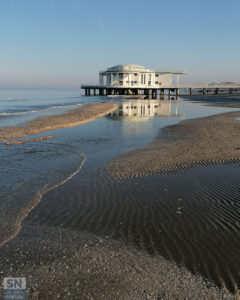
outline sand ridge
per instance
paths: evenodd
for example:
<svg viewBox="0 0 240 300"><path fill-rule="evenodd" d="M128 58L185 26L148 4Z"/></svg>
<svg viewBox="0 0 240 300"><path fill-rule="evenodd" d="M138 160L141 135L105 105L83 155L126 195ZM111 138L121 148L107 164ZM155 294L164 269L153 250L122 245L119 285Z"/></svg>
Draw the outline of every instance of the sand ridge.
<svg viewBox="0 0 240 300"><path fill-rule="evenodd" d="M145 146L129 152L117 158L106 165L106 168L110 175L116 178L128 178L153 174L160 173L172 172L196 166L205 165L212 163L220 163L240 160L240 122L236 118L240 116L240 112L233 112L202 118L183 121L176 125L166 127L162 129L154 140Z"/></svg>
<svg viewBox="0 0 240 300"><path fill-rule="evenodd" d="M117 104L112 102L102 102L81 106L80 108L74 109L70 111L60 115L55 115L42 117L32 120L21 126L15 127L15 126L0 128L0 142L5 141L11 139L15 139L28 136L33 135L52 130L63 128L78 126L87 123L103 116L117 109Z"/></svg>

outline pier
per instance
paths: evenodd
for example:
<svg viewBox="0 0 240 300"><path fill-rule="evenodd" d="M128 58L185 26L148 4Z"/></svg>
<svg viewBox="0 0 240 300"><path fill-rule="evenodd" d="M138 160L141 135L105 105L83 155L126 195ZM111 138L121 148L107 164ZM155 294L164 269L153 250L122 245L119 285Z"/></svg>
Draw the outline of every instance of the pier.
<svg viewBox="0 0 240 300"><path fill-rule="evenodd" d="M179 95L189 95L200 94L204 95L209 94L231 94L240 92L240 85L230 82L218 84L202 85L183 85L179 83L180 77L188 73L185 71L161 71L147 68L143 66L132 64L122 64L111 67L99 72L99 85L81 85L81 89L85 89L85 96L111 96L120 95L142 97L146 99L156 99L158 98L163 99L168 98L169 100L173 99L177 99Z"/></svg>
<svg viewBox="0 0 240 300"><path fill-rule="evenodd" d="M216 94L214 95L223 94L233 94L240 93L240 85L198 85L200 86L192 85L177 85L161 87L157 88L148 87L124 87L118 86L94 85L82 85L81 89L85 90L85 96L106 96L121 95L144 96L145 99L165 99L165 95L169 100L178 98L180 94L183 95L207 95Z"/></svg>

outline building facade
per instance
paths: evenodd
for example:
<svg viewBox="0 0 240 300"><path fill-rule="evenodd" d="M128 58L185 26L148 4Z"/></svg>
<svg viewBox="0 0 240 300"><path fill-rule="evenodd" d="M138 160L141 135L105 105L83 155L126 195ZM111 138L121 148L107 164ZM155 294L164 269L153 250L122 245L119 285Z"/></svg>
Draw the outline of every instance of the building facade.
<svg viewBox="0 0 240 300"><path fill-rule="evenodd" d="M99 72L99 85L108 87L133 88L152 88L171 87L173 83L173 76L176 76L176 82L177 86L179 82L179 75L187 73L185 72L169 72L157 71L142 66L131 64L124 64L120 65L117 65L113 67L108 68L105 70Z"/></svg>

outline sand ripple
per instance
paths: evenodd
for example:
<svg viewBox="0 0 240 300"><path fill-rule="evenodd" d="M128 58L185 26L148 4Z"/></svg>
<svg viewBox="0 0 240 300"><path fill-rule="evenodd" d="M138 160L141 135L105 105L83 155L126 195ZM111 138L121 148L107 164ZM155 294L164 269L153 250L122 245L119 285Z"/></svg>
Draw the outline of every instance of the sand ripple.
<svg viewBox="0 0 240 300"><path fill-rule="evenodd" d="M33 211L26 220L26 224L44 224L48 226L88 232L103 236L122 240L140 249L146 250L152 255L159 254L168 259L172 259L180 265L184 265L195 274L199 273L208 279L232 291L236 291L240 286L239 274L240 254L240 202L240 190L239 163L233 163L199 168L187 171L183 174L169 175L156 175L119 181L97 174L88 177L84 173L85 179L81 181L81 173L66 185L45 195L37 210Z"/></svg>

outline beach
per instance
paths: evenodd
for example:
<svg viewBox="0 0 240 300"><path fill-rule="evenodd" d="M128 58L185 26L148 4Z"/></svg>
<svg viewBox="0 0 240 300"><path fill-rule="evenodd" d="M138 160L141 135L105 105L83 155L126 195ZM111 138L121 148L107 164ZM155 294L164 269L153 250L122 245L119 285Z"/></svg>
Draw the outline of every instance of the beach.
<svg viewBox="0 0 240 300"><path fill-rule="evenodd" d="M49 134L58 134L53 142L49 140L1 148L11 157L17 157L8 178L14 177L16 163L21 162L16 178L30 176L27 182L15 181L13 197L3 202L1 220L0 277L27 277L27 295L29 299L148 299L152 300L167 299L239 299L239 273L240 256L238 250L240 246L239 215L239 164L240 156L238 111L216 109L217 115L212 113L215 109L193 104L203 116L209 110L210 114L204 117L184 120L163 117L148 119L143 121L113 120L109 118L96 118L116 109L116 104L110 102L93 104L62 115L36 119L18 129L7 129L8 135L1 134L2 140L10 139L31 135L50 130ZM192 112L192 103L180 100L178 109ZM178 102L173 102L171 110L175 111ZM77 126L92 119L96 119L82 126ZM206 104L212 104L210 96ZM6 170L9 165L10 159L6 164ZM26 165L30 170L25 173Z"/></svg>
<svg viewBox="0 0 240 300"><path fill-rule="evenodd" d="M106 168L111 175L117 178L126 178L149 175L157 173L172 172L198 166L202 166L212 163L234 162L240 159L240 143L239 139L240 133L240 125L237 119L240 115L239 112L213 116L205 118L192 120L183 121L179 124L161 129L158 135L154 140L146 146L128 153L107 164Z"/></svg>

